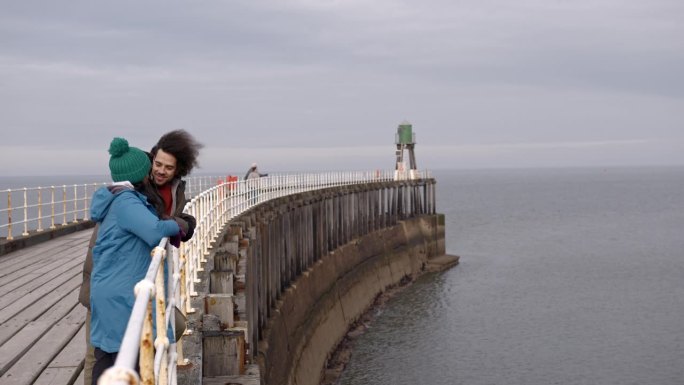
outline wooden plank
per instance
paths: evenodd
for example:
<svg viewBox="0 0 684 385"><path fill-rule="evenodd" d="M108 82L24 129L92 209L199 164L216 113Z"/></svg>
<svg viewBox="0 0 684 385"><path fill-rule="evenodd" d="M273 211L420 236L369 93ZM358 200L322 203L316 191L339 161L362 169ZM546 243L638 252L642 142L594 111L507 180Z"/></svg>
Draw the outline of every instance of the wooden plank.
<svg viewBox="0 0 684 385"><path fill-rule="evenodd" d="M41 252L36 252L26 256L9 254L12 256L10 257L6 257L8 262L0 266L0 277L4 281L6 276L16 273L33 265L41 262L58 260L63 254L69 254L68 250L72 249L72 246L63 245L50 248L41 248ZM31 247L24 250L30 250L34 248Z"/></svg>
<svg viewBox="0 0 684 385"><path fill-rule="evenodd" d="M12 257L13 260L17 260L17 262L8 268L4 268L0 267L0 282L4 282L8 279L8 275L15 274L21 274L23 269L24 270L36 265L41 267L48 263L65 259L71 259L75 257L79 257L84 259L87 249L87 242L82 242L76 245L65 245L46 249L28 258L21 256ZM49 244L51 242L45 242Z"/></svg>
<svg viewBox="0 0 684 385"><path fill-rule="evenodd" d="M57 261L58 265L52 268L52 270L37 277L33 277L33 280L28 280L29 277L23 277L25 278L17 282L24 285L13 290L11 290L3 288L4 293L0 299L0 310L6 307L32 292L38 289L43 285L48 284L61 276L71 276L75 273L82 274L82 260L75 259L75 260L63 262L61 261Z"/></svg>
<svg viewBox="0 0 684 385"><path fill-rule="evenodd" d="M26 326L27 322L20 320L14 320L14 319L0 325L0 345L1 345L20 330Z"/></svg>
<svg viewBox="0 0 684 385"><path fill-rule="evenodd" d="M4 275L10 268L18 263L35 260L37 258L42 259L46 253L53 252L57 252L71 247L78 246L85 241L86 247L92 233L91 231L86 230L60 237L9 253L0 257L0 276Z"/></svg>
<svg viewBox="0 0 684 385"><path fill-rule="evenodd" d="M79 385L84 384L85 379L84 378L85 374L84 370L81 370L80 373L76 379L72 384L66 384L69 385ZM64 385L62 384L54 384L57 385ZM91 384L86 384L89 385Z"/></svg>
<svg viewBox="0 0 684 385"><path fill-rule="evenodd" d="M20 292L27 293L36 289L46 282L50 281L54 277L62 273L74 271L75 269L82 270L82 266L84 259L84 255L80 255L76 257L72 256L51 262L42 262L31 267L31 271L5 284L0 290L3 293L1 299L5 298L9 293Z"/></svg>
<svg viewBox="0 0 684 385"><path fill-rule="evenodd" d="M4 344L9 339L26 326L35 321L47 321L49 325L53 324L66 315L73 307L77 302L78 294L79 290L74 288L72 283L71 291L69 292L54 304L50 304L46 301L42 302L38 302L7 322L0 325L0 344ZM68 286L57 290L67 290ZM34 337L39 339L40 336Z"/></svg>
<svg viewBox="0 0 684 385"><path fill-rule="evenodd" d="M43 309L49 308L44 304L56 302L53 294L60 291L61 286L66 286L65 290L69 291L75 287L78 287L82 282L82 275L78 273L70 276L64 275L49 282L2 309L0 309L0 323L4 323L9 319L23 311L31 307L35 308L36 303L43 303Z"/></svg>
<svg viewBox="0 0 684 385"><path fill-rule="evenodd" d="M35 320L43 315L46 311L46 309L51 309L54 304L62 301L62 299L68 295L73 295L74 291L76 294L72 303L78 303L78 293L82 280L81 274L77 274L68 281L58 287L45 296L36 301L11 318L27 322Z"/></svg>
<svg viewBox="0 0 684 385"><path fill-rule="evenodd" d="M44 242L39 243L29 247L20 249L0 256L0 268L9 266L20 260L28 259L40 254L46 250L53 248L58 248L67 244L67 240L63 237L60 237Z"/></svg>
<svg viewBox="0 0 684 385"><path fill-rule="evenodd" d="M32 385L59 385L72 384L83 370L84 358L86 349L85 336L86 329L84 324L78 332L68 343L64 348L38 377Z"/></svg>
<svg viewBox="0 0 684 385"><path fill-rule="evenodd" d="M82 368L76 367L69 367L53 368L47 367L40 375L32 385L82 385L84 381Z"/></svg>
<svg viewBox="0 0 684 385"><path fill-rule="evenodd" d="M45 306L39 303L27 309L23 312L12 318L0 325L0 346L30 322L41 318L52 319L55 323L59 319L63 317L77 300L79 291L72 289L72 292L51 306ZM35 317L31 318L32 312Z"/></svg>
<svg viewBox="0 0 684 385"><path fill-rule="evenodd" d="M58 356L49 363L48 367L54 368L65 367L77 367L82 365L83 363L86 351L86 335L85 337L86 330L84 322L79 330L59 354ZM85 311L82 316L85 317Z"/></svg>
<svg viewBox="0 0 684 385"><path fill-rule="evenodd" d="M0 382L4 385L27 385L32 383L39 375L43 370L59 353L77 333L83 325L86 312L84 307L77 305L68 315L53 326L17 361L11 365L0 378Z"/></svg>
<svg viewBox="0 0 684 385"><path fill-rule="evenodd" d="M30 290L45 282L46 278L39 280L46 273L50 273L58 267L64 264L68 264L73 267L84 262L87 246L83 245L82 246L70 247L55 254L54 252L48 257L37 259L33 262L14 272L6 275L0 279L0 290L3 293L8 293L28 283Z"/></svg>
<svg viewBox="0 0 684 385"><path fill-rule="evenodd" d="M9 292L28 283L29 283L54 269L64 264L65 260L61 259L51 260L40 261L34 264L25 267L25 268L0 278L0 290L4 293Z"/></svg>
<svg viewBox="0 0 684 385"><path fill-rule="evenodd" d="M89 241L91 236L94 229L92 228L87 228L89 229L84 229L80 231L75 232L65 237L67 240L69 244L74 245L79 243L85 240L85 241Z"/></svg>
<svg viewBox="0 0 684 385"><path fill-rule="evenodd" d="M73 305L78 299L78 290L72 290L72 291L47 310L40 314L40 319L49 320L52 324L58 321L70 311ZM37 319L25 320L22 313L22 317L13 318L6 322L0 325L0 345L4 344L7 340L23 328L31 321L37 321Z"/></svg>

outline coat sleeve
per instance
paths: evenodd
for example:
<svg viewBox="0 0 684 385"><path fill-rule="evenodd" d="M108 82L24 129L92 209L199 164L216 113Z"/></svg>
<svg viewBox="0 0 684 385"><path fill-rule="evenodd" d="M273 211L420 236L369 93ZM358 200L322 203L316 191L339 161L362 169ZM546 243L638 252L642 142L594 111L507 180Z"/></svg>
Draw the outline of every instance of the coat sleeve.
<svg viewBox="0 0 684 385"><path fill-rule="evenodd" d="M191 239L194 233L196 226L196 219L192 216L188 214L183 213L176 217L177 222L179 221L183 221L188 229L183 229L185 236L181 238L181 241L186 242Z"/></svg>
<svg viewBox="0 0 684 385"><path fill-rule="evenodd" d="M140 238L151 247L155 246L160 242L162 238L179 234L179 225L173 220L161 220L149 210L139 198L131 194L126 194L127 196L121 197L120 210L118 216L118 225L125 230L134 234Z"/></svg>
<svg viewBox="0 0 684 385"><path fill-rule="evenodd" d="M179 188L177 194L176 211L174 214L176 220L182 228L185 235L180 241L186 242L191 239L194 233L196 226L196 219L191 215L183 212L184 209L187 202L184 191L185 187L185 181Z"/></svg>

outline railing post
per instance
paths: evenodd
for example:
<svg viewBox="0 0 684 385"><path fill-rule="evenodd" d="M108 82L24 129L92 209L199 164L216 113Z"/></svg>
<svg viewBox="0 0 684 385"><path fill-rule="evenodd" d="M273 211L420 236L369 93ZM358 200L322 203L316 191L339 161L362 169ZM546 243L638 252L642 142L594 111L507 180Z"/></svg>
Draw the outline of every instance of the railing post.
<svg viewBox="0 0 684 385"><path fill-rule="evenodd" d="M202 217L205 224L202 234L201 243L201 247L200 260L203 264L207 262L205 256L209 254L208 249L208 242L209 236L211 229L211 224L207 222L210 220L210 194L207 194L202 201L204 204L200 205L202 209L200 215Z"/></svg>
<svg viewBox="0 0 684 385"><path fill-rule="evenodd" d="M182 271L184 267L181 258L181 254L182 246L179 248L172 248L170 258L167 256L169 276L170 274L171 287L169 290L169 323L172 328L174 336L176 335L175 320L175 308L178 308L185 316L183 297ZM183 358L182 339L175 341L175 347L170 350L169 362L171 383L175 385L176 368L177 364L182 364L186 362Z"/></svg>
<svg viewBox="0 0 684 385"><path fill-rule="evenodd" d="M159 384L166 384L168 380L167 363L167 353L169 342L167 335L166 312L166 303L165 294L163 256L167 252L163 251L162 259L157 270L155 281L156 293L156 337L154 346L156 350L155 365L155 374Z"/></svg>
<svg viewBox="0 0 684 385"><path fill-rule="evenodd" d="M74 212L73 223L77 223L78 221L77 217L78 211L77 196L77 185L74 185L74 195L73 193L74 200L73 204L74 208Z"/></svg>
<svg viewBox="0 0 684 385"><path fill-rule="evenodd" d="M141 384L146 385L155 385L154 368L154 356L153 325L153 305L152 307L153 300L151 296L147 302L140 341L139 364L140 376Z"/></svg>
<svg viewBox="0 0 684 385"><path fill-rule="evenodd" d="M84 197L83 212L83 219L84 221L89 219L88 208L88 185L84 184L84 192L83 199Z"/></svg>
<svg viewBox="0 0 684 385"><path fill-rule="evenodd" d="M62 187L62 191L63 199L62 197L63 209L63 221L62 226L66 226L67 225L67 221L66 216L67 218L67 213L66 206L67 208L66 197L66 185L63 185Z"/></svg>
<svg viewBox="0 0 684 385"><path fill-rule="evenodd" d="M201 235L201 227L190 241L192 246L188 261L188 267L192 268L188 272L188 278L190 285L188 295L194 297L198 296L198 294L195 290L194 284L199 283L198 272L203 271L198 254L199 252L199 239ZM196 218L198 218L198 229L199 227L199 218L197 215L197 205L192 205L190 215L192 215ZM194 312L194 309L190 305L190 300L188 297L188 312Z"/></svg>
<svg viewBox="0 0 684 385"><path fill-rule="evenodd" d="M221 222L223 223L227 223L228 221L228 190L227 179L226 181L225 179L220 188L221 190L219 196L220 194L221 204Z"/></svg>
<svg viewBox="0 0 684 385"><path fill-rule="evenodd" d="M190 298L190 291L189 287L191 280L191 275L189 273L190 269L189 268L188 259L185 255L186 251L182 255L180 262L184 268L181 269L181 297L183 306L186 314L194 313L194 309L191 307Z"/></svg>
<svg viewBox="0 0 684 385"><path fill-rule="evenodd" d="M197 296L197 294L194 290L194 283L200 283L197 273L204 271L202 264L202 247L204 236L206 231L203 224L205 220L202 214L202 209L204 197L199 195L195 205L193 206L190 214L196 218L198 223L196 230L199 229L193 237L192 242L193 246L193 260L194 268L193 284L191 294L193 296Z"/></svg>
<svg viewBox="0 0 684 385"><path fill-rule="evenodd" d="M7 189L7 197L8 217L8 231L7 240L13 240L12 229L12 213L11 194L11 190Z"/></svg>
<svg viewBox="0 0 684 385"><path fill-rule="evenodd" d="M27 189L25 186L23 189L24 206L23 204L24 212L24 231L21 236L27 236L28 234L28 214L27 193Z"/></svg>
<svg viewBox="0 0 684 385"><path fill-rule="evenodd" d="M37 232L43 232L42 223L43 218L42 213L42 188L38 186L38 217L37 215L38 221Z"/></svg>
<svg viewBox="0 0 684 385"><path fill-rule="evenodd" d="M51 224L50 229L54 229L56 228L55 223L55 202L54 198L55 190L55 186L51 186Z"/></svg>

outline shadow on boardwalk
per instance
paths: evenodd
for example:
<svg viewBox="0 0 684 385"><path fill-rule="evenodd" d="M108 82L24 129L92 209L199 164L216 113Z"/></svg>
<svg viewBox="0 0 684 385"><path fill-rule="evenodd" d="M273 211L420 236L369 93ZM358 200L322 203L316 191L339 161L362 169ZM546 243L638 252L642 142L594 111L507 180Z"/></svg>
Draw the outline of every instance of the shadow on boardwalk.
<svg viewBox="0 0 684 385"><path fill-rule="evenodd" d="M6 385L23 384L43 384L66 385L83 383L82 372L85 349L85 308L78 303L78 294L82 278L82 267L91 230L77 232L0 256L0 384Z"/></svg>

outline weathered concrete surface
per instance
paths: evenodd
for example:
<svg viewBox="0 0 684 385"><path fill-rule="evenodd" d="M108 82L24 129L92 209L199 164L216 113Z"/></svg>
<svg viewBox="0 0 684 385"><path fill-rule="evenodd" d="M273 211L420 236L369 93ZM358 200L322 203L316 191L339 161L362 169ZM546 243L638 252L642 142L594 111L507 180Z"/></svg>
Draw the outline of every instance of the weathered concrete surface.
<svg viewBox="0 0 684 385"><path fill-rule="evenodd" d="M257 359L260 367L263 383L270 385L318 385L328 357L345 335L349 327L373 302L376 296L387 288L398 283L406 276L415 276L422 273L434 258L444 255L444 223L442 215L427 215L400 222L396 226L371 233L341 247L318 261L289 287L278 302L259 346ZM436 259L439 264L445 261Z"/></svg>

